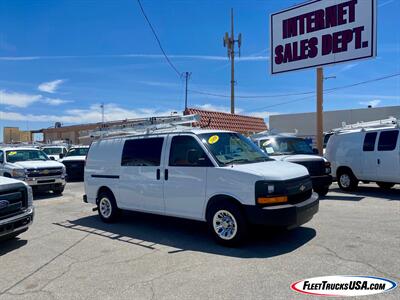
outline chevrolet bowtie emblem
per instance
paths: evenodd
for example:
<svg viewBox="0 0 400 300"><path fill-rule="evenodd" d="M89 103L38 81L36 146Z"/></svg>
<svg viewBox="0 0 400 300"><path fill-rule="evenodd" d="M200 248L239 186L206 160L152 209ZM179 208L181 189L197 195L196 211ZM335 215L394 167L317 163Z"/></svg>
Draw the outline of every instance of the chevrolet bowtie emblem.
<svg viewBox="0 0 400 300"><path fill-rule="evenodd" d="M306 186L305 185L301 185L299 188L299 189L302 193L306 188Z"/></svg>
<svg viewBox="0 0 400 300"><path fill-rule="evenodd" d="M49 174L49 170L44 170L41 172L45 175Z"/></svg>

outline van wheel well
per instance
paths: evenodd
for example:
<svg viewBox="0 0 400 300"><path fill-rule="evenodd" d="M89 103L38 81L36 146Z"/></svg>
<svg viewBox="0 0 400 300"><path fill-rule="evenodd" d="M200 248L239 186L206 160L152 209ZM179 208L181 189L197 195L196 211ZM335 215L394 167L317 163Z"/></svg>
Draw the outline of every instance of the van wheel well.
<svg viewBox="0 0 400 300"><path fill-rule="evenodd" d="M350 174L354 176L353 172L352 172L351 168L344 166L342 166L338 168L336 174L337 172L336 177L337 175L337 179L341 173L345 171L352 173Z"/></svg>
<svg viewBox="0 0 400 300"><path fill-rule="evenodd" d="M224 195L216 195L209 199L209 200L207 204L206 213L206 221L209 218L208 213L209 212L211 207L218 203L225 202L231 203L235 205L241 210L242 210L242 206L240 202L236 199L230 196Z"/></svg>
<svg viewBox="0 0 400 300"><path fill-rule="evenodd" d="M96 205L99 200L100 199L98 199L101 194L105 193L114 197L115 199L115 197L112 191L107 186L103 186L99 188L96 199Z"/></svg>

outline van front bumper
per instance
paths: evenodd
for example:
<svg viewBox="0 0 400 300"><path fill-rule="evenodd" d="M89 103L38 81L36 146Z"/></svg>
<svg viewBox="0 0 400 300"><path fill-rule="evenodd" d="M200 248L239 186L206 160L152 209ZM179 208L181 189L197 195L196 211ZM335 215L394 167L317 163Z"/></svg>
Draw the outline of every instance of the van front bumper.
<svg viewBox="0 0 400 300"><path fill-rule="evenodd" d="M317 194L314 192L310 198L302 202L295 204L288 204L262 207L254 205L246 205L244 206L247 219L251 224L275 226L291 228L297 227L311 220L314 215L319 211L319 200Z"/></svg>
<svg viewBox="0 0 400 300"><path fill-rule="evenodd" d="M32 206L27 208L25 212L22 213L12 217L6 219L0 220L0 237L2 237L18 232L26 231L31 224L32 224L34 216L34 207Z"/></svg>

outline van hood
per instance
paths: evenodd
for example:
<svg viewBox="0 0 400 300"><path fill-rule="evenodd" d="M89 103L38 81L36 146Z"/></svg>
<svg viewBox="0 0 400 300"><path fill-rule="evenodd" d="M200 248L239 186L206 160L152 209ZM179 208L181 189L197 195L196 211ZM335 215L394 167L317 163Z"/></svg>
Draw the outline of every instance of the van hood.
<svg viewBox="0 0 400 300"><path fill-rule="evenodd" d="M86 156L66 156L68 157L64 157L61 161L61 162L68 161L84 161L86 160Z"/></svg>
<svg viewBox="0 0 400 300"><path fill-rule="evenodd" d="M277 180L279 181L292 179L309 175L308 170L304 167L298 164L288 162L280 161L269 161L265 162L256 163L248 164L237 164L224 167L233 170L258 176L263 177L264 180Z"/></svg>
<svg viewBox="0 0 400 300"><path fill-rule="evenodd" d="M55 161L49 160L45 161L24 161L13 163L9 163L12 165L18 168L30 169L34 169L53 168L61 168L64 166L60 163Z"/></svg>
<svg viewBox="0 0 400 300"><path fill-rule="evenodd" d="M269 157L275 160L291 162L310 161L317 161L324 160L324 158L320 156L316 155L308 154L297 154L293 155L283 155L271 156Z"/></svg>

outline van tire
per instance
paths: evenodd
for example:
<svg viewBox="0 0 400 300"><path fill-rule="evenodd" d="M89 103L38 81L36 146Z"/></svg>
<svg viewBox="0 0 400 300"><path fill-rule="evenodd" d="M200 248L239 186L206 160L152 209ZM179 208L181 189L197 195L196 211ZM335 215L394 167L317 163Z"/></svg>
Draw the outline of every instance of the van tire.
<svg viewBox="0 0 400 300"><path fill-rule="evenodd" d="M393 186L394 188L395 183L381 182L377 182L377 185L381 188L387 190L392 188Z"/></svg>
<svg viewBox="0 0 400 300"><path fill-rule="evenodd" d="M323 188L318 188L314 190L318 195L320 197L325 197L329 191L329 187L321 187Z"/></svg>
<svg viewBox="0 0 400 300"><path fill-rule="evenodd" d="M345 191L352 191L356 190L357 187L359 182L357 178L354 175L351 170L346 168L339 171L338 172L337 178L338 180L338 184L341 189Z"/></svg>
<svg viewBox="0 0 400 300"><path fill-rule="evenodd" d="M115 222L118 218L120 214L120 209L117 207L114 195L112 193L108 192L103 192L99 194L97 202L97 206L99 215L102 221L106 223L111 223Z"/></svg>
<svg viewBox="0 0 400 300"><path fill-rule="evenodd" d="M207 221L209 229L214 238L216 242L224 246L230 247L234 247L242 244L245 240L247 236L248 226L247 222L241 209L238 205L227 200L225 201L219 201L213 204L208 208L207 213ZM225 224L221 225L223 224L220 222L224 220ZM218 233L218 227L221 230ZM228 226L227 228L224 226Z"/></svg>
<svg viewBox="0 0 400 300"><path fill-rule="evenodd" d="M56 195L62 195L64 191L64 187L60 187L62 188L57 188L53 190L53 193Z"/></svg>

